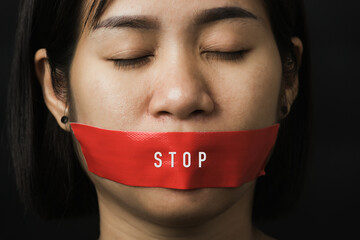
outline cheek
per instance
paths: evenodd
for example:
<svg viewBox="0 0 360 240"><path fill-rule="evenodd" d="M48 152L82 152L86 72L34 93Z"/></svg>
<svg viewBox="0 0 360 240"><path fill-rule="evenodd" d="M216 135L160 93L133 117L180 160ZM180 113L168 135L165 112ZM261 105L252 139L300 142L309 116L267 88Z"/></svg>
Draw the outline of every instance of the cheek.
<svg viewBox="0 0 360 240"><path fill-rule="evenodd" d="M89 56L85 53L79 52L74 58L71 71L71 87L73 95L73 101L75 106L77 121L88 124L110 129L115 127L120 130L130 129L136 119L139 119L140 113L144 111L144 102L146 102L146 91L147 87L142 83L138 82L139 76L132 76L128 74L120 74L115 68L112 62L96 58Z"/></svg>
<svg viewBox="0 0 360 240"><path fill-rule="evenodd" d="M231 116L232 121L229 125L237 126L237 129L252 129L259 128L276 123L277 119L278 97L279 97L282 74L281 60L276 48L265 48L258 49L254 52L243 62L235 66L224 67L218 68L212 72L213 78L214 85L213 89L214 95L219 96L218 103L224 115Z"/></svg>

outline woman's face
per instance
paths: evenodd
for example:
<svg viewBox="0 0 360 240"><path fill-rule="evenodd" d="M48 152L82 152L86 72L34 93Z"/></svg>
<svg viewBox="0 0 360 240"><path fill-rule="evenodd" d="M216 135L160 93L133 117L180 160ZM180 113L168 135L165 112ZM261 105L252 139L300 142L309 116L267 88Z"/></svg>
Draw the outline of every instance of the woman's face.
<svg viewBox="0 0 360 240"><path fill-rule="evenodd" d="M221 131L255 129L272 125L278 121L279 98L282 78L282 66L278 50L264 6L260 0L210 0L202 1L144 0L115 0L107 7L95 29L84 32L78 43L70 71L70 80L74 121L108 129L136 131ZM100 203L105 203L109 208L137 214L157 222L170 224L178 221L191 219L195 221L217 215L240 201L244 201L243 196L254 188L255 181L233 189L205 189L184 191L156 188L129 187L89 174L96 187ZM86 167L86 163L78 145L77 145L82 164Z"/></svg>

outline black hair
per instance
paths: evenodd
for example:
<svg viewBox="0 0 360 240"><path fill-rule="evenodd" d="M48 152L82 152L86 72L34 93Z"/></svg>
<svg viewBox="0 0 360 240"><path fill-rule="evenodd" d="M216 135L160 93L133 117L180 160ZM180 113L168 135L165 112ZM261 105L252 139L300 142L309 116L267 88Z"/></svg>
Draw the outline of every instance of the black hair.
<svg viewBox="0 0 360 240"><path fill-rule="evenodd" d="M283 216L290 211L300 197L305 177L306 170L310 156L311 140L311 115L312 117L310 82L310 61L308 40L304 9L304 4L302 0L264 0L270 20L273 32L281 57L283 65L283 84L287 87L292 84L293 74L298 71L299 77L299 86L298 95L293 104L289 115L281 121L281 125L275 147L266 169L267 175L258 179L255 191L253 214L253 219L259 222L277 218ZM290 39L294 36L299 37L302 41L304 48L301 64L296 62L295 54L293 45Z"/></svg>
<svg viewBox="0 0 360 240"><path fill-rule="evenodd" d="M83 1L61 0L21 0L20 7L8 101L8 133L13 164L20 195L27 207L36 210L43 218L55 218L84 215L97 212L97 201L95 188L80 165L72 143L71 133L63 131L45 105L40 85L37 80L34 67L34 55L39 48L46 48L55 92L60 99L69 99L69 92L63 91L68 89L69 70L78 38L87 24L94 25L107 5L107 0L93 0L88 12L84 11ZM296 35L303 41L305 50L302 65L299 72L299 93L288 116L282 120L277 142L266 169L267 175L258 179L255 192L253 215L255 221L277 218L290 209L300 193L308 155L310 116L309 60L308 56L303 5L301 0L263 0L267 9L283 64L283 77L290 85L293 74L297 72L297 65L291 38Z"/></svg>

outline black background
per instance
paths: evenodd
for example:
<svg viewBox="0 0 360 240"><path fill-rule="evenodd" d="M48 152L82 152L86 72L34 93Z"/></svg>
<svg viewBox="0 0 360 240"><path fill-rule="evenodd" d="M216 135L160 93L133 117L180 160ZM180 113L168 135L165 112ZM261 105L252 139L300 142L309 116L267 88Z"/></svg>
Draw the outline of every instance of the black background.
<svg viewBox="0 0 360 240"><path fill-rule="evenodd" d="M359 1L350 1L326 0L320 1L306 0L307 21L310 35L312 66L312 83L314 99L314 150L306 181L305 191L295 210L288 217L264 226L264 231L280 239L359 239L360 211L360 181L358 176L360 168L360 141L359 136L360 110L360 70L359 61L360 46ZM0 239L96 239L98 232L97 219L76 219L56 221L43 221L34 214L25 212L18 198L6 148L6 141L2 138L1 144L0 167ZM4 126L6 94L11 62L16 21L18 1L2 1L0 13L1 34L0 43L1 50L0 79L1 83L0 92L0 125L2 134L7 126Z"/></svg>

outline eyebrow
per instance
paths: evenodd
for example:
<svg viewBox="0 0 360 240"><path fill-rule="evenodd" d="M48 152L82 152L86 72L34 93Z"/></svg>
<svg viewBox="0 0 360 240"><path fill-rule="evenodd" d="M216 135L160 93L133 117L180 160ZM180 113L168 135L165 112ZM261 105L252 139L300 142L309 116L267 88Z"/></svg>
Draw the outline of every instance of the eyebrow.
<svg viewBox="0 0 360 240"><path fill-rule="evenodd" d="M159 28L159 24L157 20L153 18L146 16L115 16L107 19L97 24L94 28L94 30L102 28L130 28L139 29L150 30L157 29Z"/></svg>
<svg viewBox="0 0 360 240"><path fill-rule="evenodd" d="M133 16L117 16L111 17L95 25L94 30L102 28L129 28L146 30L150 30L159 29L160 25L159 21L155 18L148 16L137 15ZM196 14L194 18L193 23L195 26L199 26L222 20L236 18L248 19L252 19L257 20L258 18L252 13L242 8L238 7L220 7L218 8L206 9L201 12Z"/></svg>
<svg viewBox="0 0 360 240"><path fill-rule="evenodd" d="M197 14L194 20L194 25L203 25L214 22L226 19L236 18L251 19L257 20L258 18L252 13L242 8L238 7L221 7L219 8L207 9Z"/></svg>

